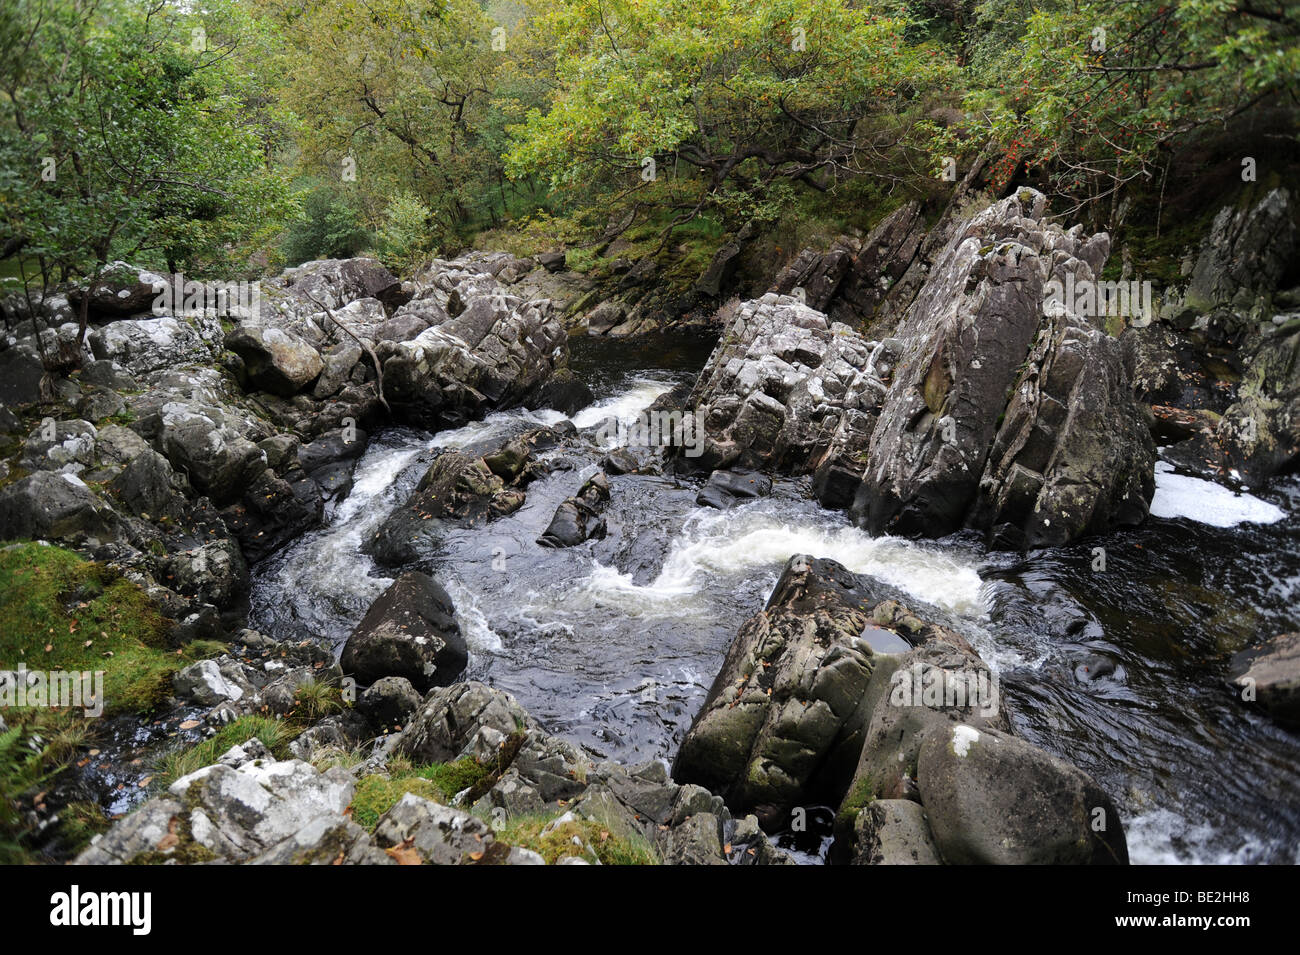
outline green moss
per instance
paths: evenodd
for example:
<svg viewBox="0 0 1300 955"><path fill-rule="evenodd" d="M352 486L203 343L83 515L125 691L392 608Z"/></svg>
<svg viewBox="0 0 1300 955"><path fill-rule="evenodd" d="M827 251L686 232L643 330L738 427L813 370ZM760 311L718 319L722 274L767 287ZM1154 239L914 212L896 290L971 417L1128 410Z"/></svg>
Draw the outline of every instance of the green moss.
<svg viewBox="0 0 1300 955"><path fill-rule="evenodd" d="M863 777L858 780L844 799L837 814L836 825L852 828L859 813L875 800L873 781L868 777Z"/></svg>
<svg viewBox="0 0 1300 955"><path fill-rule="evenodd" d="M24 542L0 550L0 669L58 670L81 672L104 671L103 699L105 714L151 712L170 695L171 675L206 651L202 648L169 649L165 641L171 627L152 600L137 585L110 569L62 548Z"/></svg>
<svg viewBox="0 0 1300 955"><path fill-rule="evenodd" d="M482 766L473 758L465 758L448 764L437 763L423 766L413 766L398 758L390 762L388 776L374 775L364 777L358 781L351 806L353 821L372 831L380 818L408 792L436 802L445 803L461 791L472 788L491 774L491 767Z"/></svg>
<svg viewBox="0 0 1300 955"><path fill-rule="evenodd" d="M513 817L497 830L497 837L500 841L537 852L551 865L566 856L580 855L590 861L597 861L604 865L659 865L660 860L654 848L642 837L622 835L598 823L586 820L571 820L545 831L559 815L552 813L541 815L525 815ZM582 843L582 849L574 842L575 837Z"/></svg>

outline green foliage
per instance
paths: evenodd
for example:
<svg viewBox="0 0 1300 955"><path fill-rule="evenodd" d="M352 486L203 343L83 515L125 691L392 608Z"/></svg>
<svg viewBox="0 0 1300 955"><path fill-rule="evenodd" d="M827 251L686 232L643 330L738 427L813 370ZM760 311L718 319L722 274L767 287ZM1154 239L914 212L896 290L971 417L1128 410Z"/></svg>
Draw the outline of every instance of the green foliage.
<svg viewBox="0 0 1300 955"><path fill-rule="evenodd" d="M699 178L699 196L677 221L686 221L708 205L730 218L772 222L792 199L791 182L826 190L839 178L875 172L882 151L859 138L862 124L893 131L897 149L909 146L905 117L927 90L938 88L954 74L953 64L941 49L908 39L910 20L840 0L643 0L566 0L535 20L534 26L556 49L556 83L547 109L530 109L524 122L511 128L512 144L505 161L511 175L542 174L556 187L592 180L622 183L627 190L643 190L651 159L657 176L684 165Z"/></svg>
<svg viewBox="0 0 1300 955"><path fill-rule="evenodd" d="M7 95L0 99L0 211L7 245L16 244L43 269L42 281L70 275L97 276L105 263L116 257L200 274L207 270L228 273L230 248L266 220L280 217L287 208L285 178L267 166L258 112L246 109L246 79L232 66L231 52L242 34L237 11L219 2L202 15L136 0L14 0L0 16L0 80ZM206 24L208 45L195 44L193 29Z"/></svg>
<svg viewBox="0 0 1300 955"><path fill-rule="evenodd" d="M0 864L23 864L31 860L21 843L25 831L18 805L19 799L30 794L61 770L85 738L84 724L72 721L66 714L45 710L19 710L7 709L4 714L9 725L0 735Z"/></svg>
<svg viewBox="0 0 1300 955"><path fill-rule="evenodd" d="M434 246L432 233L432 210L412 192L400 192L391 198L384 210L376 238L376 251L382 262L399 275L412 271L421 260L429 259Z"/></svg>
<svg viewBox="0 0 1300 955"><path fill-rule="evenodd" d="M301 731L300 727L286 720L260 714L252 714L241 717L219 729L216 734L196 744L182 747L163 755L157 764L155 782L162 788L189 774L214 763L232 747L245 743L255 738L259 740L278 758L288 758L288 745Z"/></svg>
<svg viewBox="0 0 1300 955"><path fill-rule="evenodd" d="M1300 7L1283 6L1273 13L1229 0L1188 0L1174 4L1153 0L1117 4L1095 0L1080 3L1050 2L1035 6L1016 42L1006 42L1016 30L1005 14L1018 8L990 0L978 8L979 24L996 24L996 33L985 33L977 42L976 74L967 105L979 119L978 132L1002 151L993 169L995 185L1008 183L1023 163L1043 170L1057 192L1092 199L1110 195L1126 183L1147 184L1156 178L1162 150L1208 124L1216 124L1273 95L1294 95L1300 70Z"/></svg>
<svg viewBox="0 0 1300 955"><path fill-rule="evenodd" d="M293 265L319 258L345 258L358 254L371 240L371 235L362 223L362 211L354 194L350 195L340 188L318 186L307 194L302 206L302 216L290 224L284 242L284 257Z"/></svg>

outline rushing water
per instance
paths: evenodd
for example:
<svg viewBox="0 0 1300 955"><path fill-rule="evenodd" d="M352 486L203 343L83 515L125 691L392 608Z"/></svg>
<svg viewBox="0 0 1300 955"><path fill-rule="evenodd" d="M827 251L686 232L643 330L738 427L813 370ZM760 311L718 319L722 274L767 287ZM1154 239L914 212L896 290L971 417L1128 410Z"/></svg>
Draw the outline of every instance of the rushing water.
<svg viewBox="0 0 1300 955"><path fill-rule="evenodd" d="M772 496L723 513L694 505L698 483L660 476L612 476L607 539L561 550L535 544L556 509L595 470L600 454L565 447L549 453L556 469L529 486L523 509L483 527L448 529L437 551L418 564L447 586L472 651L467 676L507 689L544 725L601 755L626 761L671 759L740 625L761 607L789 556L809 552L882 579L958 617L997 672L1016 728L1023 736L1085 768L1115 799L1125 817L1134 862L1300 861L1300 741L1234 701L1222 683L1228 654L1248 640L1296 627L1296 597L1300 582L1300 486L1294 480L1247 499L1161 472L1157 514L1175 515L1099 541L1025 555L988 552L969 534L930 543L867 535L811 499L806 480L777 480ZM339 646L396 570L377 568L361 547L391 510L403 501L439 449L465 448L565 416L546 410L509 412L439 435L395 428L375 437L357 469L354 489L321 527L255 568L252 623L277 637L316 635ZM676 382L690 380L704 362L708 344L580 342L572 365L596 391L597 403L571 418L581 430L613 416L628 420Z"/></svg>

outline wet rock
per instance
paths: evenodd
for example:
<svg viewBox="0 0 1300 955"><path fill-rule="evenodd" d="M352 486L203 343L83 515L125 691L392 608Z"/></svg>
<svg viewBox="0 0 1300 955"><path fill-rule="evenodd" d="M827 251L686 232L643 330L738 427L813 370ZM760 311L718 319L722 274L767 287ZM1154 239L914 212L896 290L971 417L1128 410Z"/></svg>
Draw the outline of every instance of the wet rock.
<svg viewBox="0 0 1300 955"><path fill-rule="evenodd" d="M754 810L765 825L779 823L791 807L811 803L845 785L861 744L862 716L859 710L875 664L873 651L858 636L868 622L870 595L861 590L856 579L835 562L792 557L765 608L739 630L703 707L685 737L673 768L673 778L681 783L694 782L724 796L733 810Z"/></svg>
<svg viewBox="0 0 1300 955"><path fill-rule="evenodd" d="M772 480L759 472L729 471L713 471L707 483L697 496L695 504L724 510L744 502L771 494Z"/></svg>
<svg viewBox="0 0 1300 955"><path fill-rule="evenodd" d="M464 669L468 659L467 647L455 619L452 601L440 585L425 574L410 571L398 578L374 603L345 644L341 659L343 669L364 685L389 676L402 676L422 692L452 683Z"/></svg>
<svg viewBox="0 0 1300 955"><path fill-rule="evenodd" d="M1235 654L1231 661L1229 682L1240 699L1258 704L1280 723L1292 729L1300 729L1300 632L1277 635L1260 647L1245 650Z"/></svg>
<svg viewBox="0 0 1300 955"><path fill-rule="evenodd" d="M310 474L327 465L345 461L353 461L363 455L368 445L368 435L364 430L353 428L351 429L333 429L322 434L298 449L297 456L298 463L304 471Z"/></svg>
<svg viewBox="0 0 1300 955"><path fill-rule="evenodd" d="M250 484L238 502L221 510L222 517L230 531L238 540L248 560L255 562L264 558L317 525L323 516L323 501L316 484L297 469L287 470L283 479L268 467Z"/></svg>
<svg viewBox="0 0 1300 955"><path fill-rule="evenodd" d="M920 749L917 781L935 843L948 864L1128 864L1128 851L1119 815L1107 795L1081 770L1003 732L957 724L948 732L929 734Z"/></svg>
<svg viewBox="0 0 1300 955"><path fill-rule="evenodd" d="M367 548L380 563L392 566L407 563L435 549L442 530L434 518L464 526L512 513L524 505L525 493L520 486L528 477L527 467L517 467L516 454L506 454L494 459L498 469L511 476L509 480L494 472L485 458L459 452L445 452L436 458L405 505L395 510L382 524Z"/></svg>
<svg viewBox="0 0 1300 955"><path fill-rule="evenodd" d="M958 721L977 728L1007 729L996 679L981 658L956 633L918 623L921 627L908 635L913 639L929 634L923 643L906 653L881 657L864 699L865 731L850 785L837 822L841 834L855 812L870 799L913 798L918 756L922 740L932 729L943 733ZM908 629L916 625L905 618L895 618L895 625ZM887 604L879 608L881 617L894 609Z"/></svg>
<svg viewBox="0 0 1300 955"><path fill-rule="evenodd" d="M527 406L533 409L552 409L570 416L594 402L595 396L591 389L567 368L561 368L556 370L526 402Z"/></svg>
<svg viewBox="0 0 1300 955"><path fill-rule="evenodd" d="M576 496L567 499L559 505L548 527L537 542L545 547L563 547L574 546L590 539L603 539L607 533L605 521L601 514L609 500L610 491L607 476L602 472L598 472L586 481Z"/></svg>
<svg viewBox="0 0 1300 955"><path fill-rule="evenodd" d="M1300 313L1291 320L1261 335L1245 352L1246 369L1233 403L1224 411L1213 436L1200 456L1214 460L1217 449L1226 455L1228 467L1237 469L1247 482L1258 483L1271 476L1294 471L1300 460Z"/></svg>

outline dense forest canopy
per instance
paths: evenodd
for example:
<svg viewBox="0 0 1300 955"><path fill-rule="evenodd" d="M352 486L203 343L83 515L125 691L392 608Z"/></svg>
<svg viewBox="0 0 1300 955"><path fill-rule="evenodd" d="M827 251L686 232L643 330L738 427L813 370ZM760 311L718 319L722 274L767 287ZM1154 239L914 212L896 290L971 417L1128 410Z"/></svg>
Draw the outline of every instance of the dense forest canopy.
<svg viewBox="0 0 1300 955"><path fill-rule="evenodd" d="M1132 0L1128 2L991 0L444 0L203 0L12 0L0 13L0 267L6 277L40 285L98 273L116 258L196 274L253 273L314 257L372 252L397 268L471 244L486 229L526 231L539 243L582 245L615 220L644 222L664 244L691 227L716 234L750 221L771 222L829 195L836 209L932 187L979 165L995 190L1029 180L1077 209L1091 202L1102 224L1129 194L1159 188L1173 154L1201 132L1265 107L1293 114L1300 68L1300 5L1274 0Z"/></svg>

